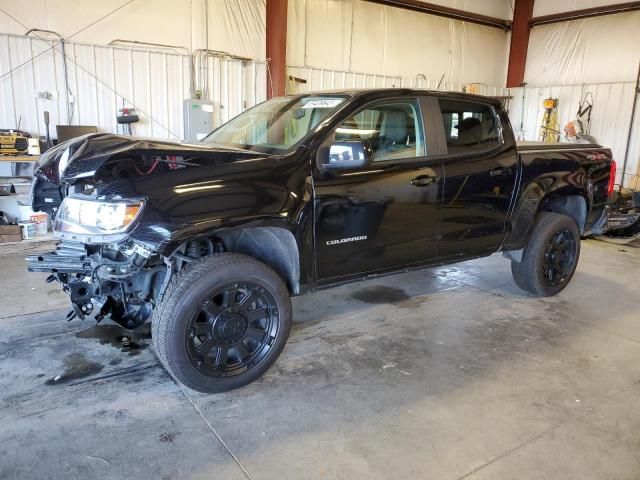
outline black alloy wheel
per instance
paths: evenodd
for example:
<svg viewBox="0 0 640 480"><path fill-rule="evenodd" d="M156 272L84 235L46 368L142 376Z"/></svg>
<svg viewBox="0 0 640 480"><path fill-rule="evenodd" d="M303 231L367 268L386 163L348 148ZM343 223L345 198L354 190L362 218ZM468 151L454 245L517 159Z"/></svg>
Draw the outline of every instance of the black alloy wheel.
<svg viewBox="0 0 640 480"><path fill-rule="evenodd" d="M213 292L188 323L187 347L190 357L197 369L208 375L223 377L237 375L246 371L262 361L268 353L278 333L278 308L273 296L262 287L250 282L241 282L222 286Z"/></svg>
<svg viewBox="0 0 640 480"><path fill-rule="evenodd" d="M577 250L576 245L576 240L572 232L568 229L562 229L553 235L549 241L544 255L543 274L545 281L550 287L555 287L567 281L570 275L573 273Z"/></svg>
<svg viewBox="0 0 640 480"><path fill-rule="evenodd" d="M223 392L244 386L257 379L273 365L284 348L291 328L292 316L290 293L281 276L265 264L249 256L232 253L221 253L199 259L188 265L174 277L153 313L152 338L155 353L166 370L178 381L190 388L205 393Z"/></svg>
<svg viewBox="0 0 640 480"><path fill-rule="evenodd" d="M538 296L551 296L557 294L567 286L576 271L580 253L580 234L578 226L574 219L566 215L554 212L541 212L536 219L535 224L530 234L528 243L523 250L521 261L511 261L511 268L514 280L521 289Z"/></svg>

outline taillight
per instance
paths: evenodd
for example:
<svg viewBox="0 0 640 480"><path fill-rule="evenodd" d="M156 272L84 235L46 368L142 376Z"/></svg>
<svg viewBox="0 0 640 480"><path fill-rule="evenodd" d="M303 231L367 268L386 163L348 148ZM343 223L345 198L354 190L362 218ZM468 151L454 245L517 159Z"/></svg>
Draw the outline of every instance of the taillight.
<svg viewBox="0 0 640 480"><path fill-rule="evenodd" d="M609 180L607 190L607 195L609 198L612 194L614 189L616 173L616 164L615 160L611 159L610 169Z"/></svg>

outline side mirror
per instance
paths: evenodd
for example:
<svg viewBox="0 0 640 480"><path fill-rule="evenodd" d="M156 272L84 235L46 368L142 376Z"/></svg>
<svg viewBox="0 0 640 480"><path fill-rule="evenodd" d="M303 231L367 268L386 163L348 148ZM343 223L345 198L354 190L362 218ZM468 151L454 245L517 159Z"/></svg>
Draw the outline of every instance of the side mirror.
<svg viewBox="0 0 640 480"><path fill-rule="evenodd" d="M328 156L321 168L331 170L335 170L356 169L368 166L373 162L373 150L369 142L365 141L353 140L355 141L341 141L333 143L329 148Z"/></svg>

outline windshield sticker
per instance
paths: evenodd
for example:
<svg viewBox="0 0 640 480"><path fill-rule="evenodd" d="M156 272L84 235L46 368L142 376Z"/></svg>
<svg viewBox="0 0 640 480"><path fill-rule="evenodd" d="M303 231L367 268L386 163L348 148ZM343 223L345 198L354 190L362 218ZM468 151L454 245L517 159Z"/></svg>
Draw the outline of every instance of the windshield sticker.
<svg viewBox="0 0 640 480"><path fill-rule="evenodd" d="M311 99L305 102L301 107L307 109L316 108L333 108L337 106L345 100L341 98L333 99L335 98L319 98L315 99Z"/></svg>

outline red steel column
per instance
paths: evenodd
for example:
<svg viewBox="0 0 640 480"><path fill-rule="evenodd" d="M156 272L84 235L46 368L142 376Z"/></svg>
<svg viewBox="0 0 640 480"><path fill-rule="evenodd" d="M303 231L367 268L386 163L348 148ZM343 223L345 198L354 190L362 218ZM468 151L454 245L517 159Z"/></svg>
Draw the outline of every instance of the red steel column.
<svg viewBox="0 0 640 480"><path fill-rule="evenodd" d="M270 79L267 75L267 97L270 98L284 95L286 88L286 51L287 29L287 10L288 0L266 0L266 56L269 60Z"/></svg>
<svg viewBox="0 0 640 480"><path fill-rule="evenodd" d="M512 26L510 51L506 87L518 87L523 83L529 39L530 29L529 22L532 17L533 12L534 0L515 0L514 15Z"/></svg>

